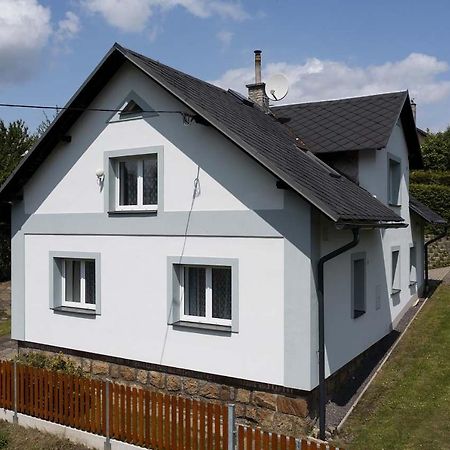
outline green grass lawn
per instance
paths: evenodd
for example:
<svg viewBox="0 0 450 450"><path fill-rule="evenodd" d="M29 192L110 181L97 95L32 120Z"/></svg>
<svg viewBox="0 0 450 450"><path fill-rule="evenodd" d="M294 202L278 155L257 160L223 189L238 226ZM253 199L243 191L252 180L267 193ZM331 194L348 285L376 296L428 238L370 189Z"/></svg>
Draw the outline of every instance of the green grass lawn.
<svg viewBox="0 0 450 450"><path fill-rule="evenodd" d="M425 305L377 377L367 391L348 420L335 443L347 449L379 450L412 449L450 449L450 285L440 287Z"/></svg>
<svg viewBox="0 0 450 450"><path fill-rule="evenodd" d="M29 428L25 428L17 425L13 425L4 421L0 421L0 449L11 450L88 450L88 448L80 444L76 444L48 433Z"/></svg>
<svg viewBox="0 0 450 450"><path fill-rule="evenodd" d="M9 335L11 331L11 318L7 318L4 320L0 320L0 337L2 336Z"/></svg>

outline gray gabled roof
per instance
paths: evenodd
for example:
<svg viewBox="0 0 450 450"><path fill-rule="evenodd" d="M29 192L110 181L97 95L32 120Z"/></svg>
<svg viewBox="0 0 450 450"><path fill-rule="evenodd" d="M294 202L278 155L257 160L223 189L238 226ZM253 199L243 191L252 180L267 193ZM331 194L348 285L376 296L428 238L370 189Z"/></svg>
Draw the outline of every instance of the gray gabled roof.
<svg viewBox="0 0 450 450"><path fill-rule="evenodd" d="M434 225L447 225L447 220L442 217L437 213L422 203L412 196L410 194L409 199L409 204L410 210L418 215L427 222Z"/></svg>
<svg viewBox="0 0 450 450"><path fill-rule="evenodd" d="M294 136L289 128L281 124L270 114L265 113L257 107L241 100L234 94L115 44L111 50L69 103L67 107L88 105L121 64L127 61L131 62L201 117L244 150L247 154L335 222L348 223L382 223L387 226L404 220L365 190L339 174L316 158L313 154L298 147ZM3 186L0 190L0 199L5 200L20 188L32 174L43 159L52 149L51 143L56 142L76 120L81 113L69 109L60 114L51 127Z"/></svg>
<svg viewBox="0 0 450 450"><path fill-rule="evenodd" d="M289 126L311 151L317 154L347 151L354 151L385 148L396 123L400 118L404 127L409 151L412 168L420 168L422 163L419 143L417 138L414 120L407 91L335 100L304 103L275 107L270 108L283 123Z"/></svg>

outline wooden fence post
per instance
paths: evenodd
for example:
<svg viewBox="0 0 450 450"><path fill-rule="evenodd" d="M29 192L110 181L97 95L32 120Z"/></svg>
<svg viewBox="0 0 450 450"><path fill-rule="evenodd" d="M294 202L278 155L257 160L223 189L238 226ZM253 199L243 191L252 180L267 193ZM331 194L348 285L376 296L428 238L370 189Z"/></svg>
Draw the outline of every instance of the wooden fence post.
<svg viewBox="0 0 450 450"><path fill-rule="evenodd" d="M228 442L228 450L235 450L236 440L236 433L235 412L235 404L229 404L228 407L228 438L227 436Z"/></svg>
<svg viewBox="0 0 450 450"><path fill-rule="evenodd" d="M105 420L105 431L106 439L104 445L104 450L111 450L110 433L110 406L109 399L110 385L110 381L108 380L106 381L105 390L105 398L102 400L104 401L105 415L106 419Z"/></svg>
<svg viewBox="0 0 450 450"><path fill-rule="evenodd" d="M14 409L13 422L14 424L18 424L18 417L17 410L18 412L17 403L18 405L17 398L17 365L16 361L14 361L13 372L13 405Z"/></svg>

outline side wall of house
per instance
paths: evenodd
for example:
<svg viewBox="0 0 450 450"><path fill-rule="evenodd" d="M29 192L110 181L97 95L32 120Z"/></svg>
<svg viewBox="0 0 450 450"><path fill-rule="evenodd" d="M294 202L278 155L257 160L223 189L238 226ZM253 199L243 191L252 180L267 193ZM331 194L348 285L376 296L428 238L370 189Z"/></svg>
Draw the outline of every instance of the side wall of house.
<svg viewBox="0 0 450 450"><path fill-rule="evenodd" d="M327 367L328 373L333 373L379 340L393 329L411 304L423 282L423 258L420 253L423 246L423 229L417 222L411 223L408 194L409 174L407 146L401 125L396 125L386 148L378 151L360 152L359 165L359 183L383 202L387 204L388 194L388 164L389 156L401 161L400 206L392 206L393 210L405 219L408 228L362 230L359 245L325 264L325 315ZM365 258L365 313L353 319L352 296L352 262L353 258ZM343 230L339 231L326 219L321 220L320 254L324 255L350 241L352 237L351 232ZM398 292L392 289L392 252L399 250L400 287ZM416 244L418 282L410 279L410 247Z"/></svg>
<svg viewBox="0 0 450 450"><path fill-rule="evenodd" d="M25 186L24 199L13 207L13 339L124 358L161 365L307 390L311 388L311 330L310 326L311 272L310 207L297 196L276 188L276 179L211 127L193 123L186 127L180 114L163 114L145 119L108 123L108 114L86 112L70 130L71 144L60 143ZM168 299L170 268L167 261L176 259L180 261L210 258L237 261L238 286L236 327L230 332L178 327L167 324L172 304ZM157 149L160 174L158 212L152 215L109 215L108 180L98 185L96 169L107 169L106 151ZM50 308L52 291L50 262L51 252L84 252L99 254L101 313L94 316L55 311ZM121 69L90 106L107 108L120 106L132 89L155 110L190 111L136 69L126 66ZM195 183L201 195L193 196Z"/></svg>

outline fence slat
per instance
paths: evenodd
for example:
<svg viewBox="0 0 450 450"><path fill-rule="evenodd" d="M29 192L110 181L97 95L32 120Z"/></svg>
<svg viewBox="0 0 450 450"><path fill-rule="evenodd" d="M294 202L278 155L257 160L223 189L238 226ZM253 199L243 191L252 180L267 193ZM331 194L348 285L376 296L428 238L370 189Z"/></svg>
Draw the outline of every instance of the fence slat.
<svg viewBox="0 0 450 450"><path fill-rule="evenodd" d="M262 450L261 445L261 431L260 429L256 429L255 432L255 450Z"/></svg>
<svg viewBox="0 0 450 450"><path fill-rule="evenodd" d="M156 446L158 441L157 440L157 410L156 405L157 407L156 398L156 392L152 391L151 396L151 425L150 444L153 448L154 447Z"/></svg>
<svg viewBox="0 0 450 450"><path fill-rule="evenodd" d="M271 450L278 450L278 434L276 433L271 433Z"/></svg>
<svg viewBox="0 0 450 450"><path fill-rule="evenodd" d="M280 438L280 446L281 450L287 450L287 437L283 435L281 435Z"/></svg>
<svg viewBox="0 0 450 450"><path fill-rule="evenodd" d="M269 439L270 437L268 432L263 432L262 441L262 446L263 450L269 450Z"/></svg>
<svg viewBox="0 0 450 450"><path fill-rule="evenodd" d="M246 449L249 450L253 450L253 431L251 428L247 427L246 428Z"/></svg>
<svg viewBox="0 0 450 450"><path fill-rule="evenodd" d="M143 434L144 444L147 447L149 447L151 443L150 437L151 435L151 403L150 398L151 394L150 391L146 390L144 392L144 410L145 410Z"/></svg>
<svg viewBox="0 0 450 450"><path fill-rule="evenodd" d="M199 448L199 441L198 443L199 435L199 431L198 433L199 427L198 421L199 419L198 415L199 411L199 406L198 402L195 400L193 401L192 414L192 433L193 441L192 450L198 450Z"/></svg>
<svg viewBox="0 0 450 450"><path fill-rule="evenodd" d="M213 448L213 406L211 403L207 403L207 448L209 449Z"/></svg>
<svg viewBox="0 0 450 450"><path fill-rule="evenodd" d="M222 436L223 448L224 450L228 450L228 406L226 405L222 405L222 422L223 428ZM229 450L233 450L235 449L231 449Z"/></svg>
<svg viewBox="0 0 450 450"><path fill-rule="evenodd" d="M166 446L167 450L171 449L176 450L178 449L177 423L177 397L172 395L171 400L171 445L166 438ZM167 408L166 413L166 417L167 425L169 422L169 414ZM167 401L165 405L168 405L168 396L166 396ZM170 428L167 426L166 431ZM166 435L167 438L167 432Z"/></svg>
<svg viewBox="0 0 450 450"><path fill-rule="evenodd" d="M163 447L163 398L162 394L158 393L157 396L157 402L158 418L157 416L158 422L158 449L162 449ZM169 420L167 417L167 421Z"/></svg>
<svg viewBox="0 0 450 450"><path fill-rule="evenodd" d="M138 421L137 400L137 390L134 386L131 391L131 399L132 401L130 406L131 414L131 441L134 445L138 443L138 424L137 426Z"/></svg>
<svg viewBox="0 0 450 450"><path fill-rule="evenodd" d="M222 442L221 435L221 427L220 406L219 404L215 404L213 408L214 412L214 436L215 448L219 450L221 449L221 440Z"/></svg>
<svg viewBox="0 0 450 450"><path fill-rule="evenodd" d="M199 419L200 432L199 434L200 440L199 449L202 450L206 450L205 433L205 403L201 401L200 400Z"/></svg>
<svg viewBox="0 0 450 450"><path fill-rule="evenodd" d="M178 411L177 418L178 424L177 428L178 444L178 449L183 450L184 448L184 442L185 438L184 433L184 419L183 415L184 411L184 399L180 397L178 399Z"/></svg>
<svg viewBox="0 0 450 450"><path fill-rule="evenodd" d="M138 445L142 446L145 442L144 437L144 391L141 389L139 389L138 394L138 431L137 436L138 442L137 440Z"/></svg>
<svg viewBox="0 0 450 450"><path fill-rule="evenodd" d="M296 450L296 445L295 438L293 437L289 437L288 440L288 449L291 450Z"/></svg>
<svg viewBox="0 0 450 450"><path fill-rule="evenodd" d="M244 431L244 427L242 426L238 426L238 448L240 450L244 450L245 448ZM247 449L249 448L247 445Z"/></svg>
<svg viewBox="0 0 450 450"><path fill-rule="evenodd" d="M192 402L190 399L186 399L185 404L185 423L184 427L185 431L185 448L186 450L190 450L192 449L191 436L191 408Z"/></svg>

